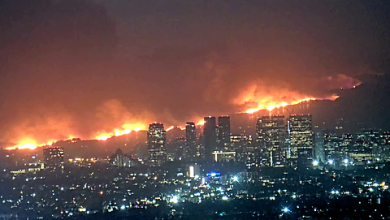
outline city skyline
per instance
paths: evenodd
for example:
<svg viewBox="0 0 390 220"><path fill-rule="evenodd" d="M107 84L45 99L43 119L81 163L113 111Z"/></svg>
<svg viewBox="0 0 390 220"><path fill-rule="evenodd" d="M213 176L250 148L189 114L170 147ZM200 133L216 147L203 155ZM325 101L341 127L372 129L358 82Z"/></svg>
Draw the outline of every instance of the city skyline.
<svg viewBox="0 0 390 220"><path fill-rule="evenodd" d="M249 112L297 103L301 100L322 100L348 96L347 90L386 81L388 69L385 62L388 53L382 45L386 45L388 27L384 21L387 17L386 4L361 1L354 4L349 2L309 3L303 7L298 3L286 3L261 1L212 3L203 2L187 3L177 1L167 4L141 3L121 1L113 3L97 0L76 2L46 0L27 4L12 2L4 3L1 24L4 31L1 41L5 48L1 53L1 99L0 141L1 147L29 144L29 140L38 144L74 137L85 139L104 138L138 129L145 129L150 122L161 121L166 125L183 126L187 120L196 121L205 115L223 115L240 112ZM386 94L388 86L384 86L376 92L363 92L357 96L375 103L380 102L382 94ZM350 117L354 120L361 117L360 112L351 112ZM375 116L385 112L385 108L377 108ZM187 11L190 16L183 15L180 11ZM160 8L167 17L159 14ZM196 18L201 15L205 20ZM211 34L216 27L216 34ZM362 104L356 108L367 106Z"/></svg>
<svg viewBox="0 0 390 220"><path fill-rule="evenodd" d="M150 123L142 123L138 122L133 124L125 124L121 125L121 128L116 128L111 131L98 132L98 134L87 139L93 139L105 141L106 140L113 137L118 136L129 134L131 132L136 132L142 130L147 130L147 125ZM317 99L311 98L312 99L308 98L297 101L295 101L290 104L283 102L277 105L272 104L268 106L258 106L258 108L250 108L239 113L254 114L263 110L268 111L270 115L275 110L284 109L296 105L301 104L307 102L314 101ZM19 140L18 144L14 144L13 146L8 146L4 148L13 149L17 148L22 149L32 149L37 147L46 145L50 145L57 140L53 138L49 138L47 141L38 143L34 138L26 137ZM176 127L177 127L183 130L185 129L185 126L175 125L167 126L166 132ZM75 138L80 138L77 136L72 134L68 134L64 140ZM204 124L204 120L197 120L196 126Z"/></svg>
<svg viewBox="0 0 390 220"><path fill-rule="evenodd" d="M71 220L176 219L282 219L286 220L321 219L390 219L390 12L390 0L226 0L222 1L188 0L0 0L0 219L67 219Z"/></svg>

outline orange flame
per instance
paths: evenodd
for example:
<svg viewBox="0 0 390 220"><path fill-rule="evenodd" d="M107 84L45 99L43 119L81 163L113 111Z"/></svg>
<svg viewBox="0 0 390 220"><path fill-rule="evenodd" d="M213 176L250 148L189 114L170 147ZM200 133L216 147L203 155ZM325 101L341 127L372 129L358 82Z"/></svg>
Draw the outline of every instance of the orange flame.
<svg viewBox="0 0 390 220"><path fill-rule="evenodd" d="M100 140L104 141L112 137L116 136L120 136L131 133L133 131L137 132L141 130L146 130L146 126L144 124L140 123L135 123L137 124L125 124L119 129L115 129L111 132L101 132L97 135L96 135L94 139Z"/></svg>
<svg viewBox="0 0 390 220"><path fill-rule="evenodd" d="M34 140L29 138L27 138L20 141L18 142L20 143L16 145L11 147L6 148L6 150L13 150L17 149L21 150L26 149L33 150L37 148L37 147L44 146L50 146L55 142L57 141L53 140L49 141L46 143L42 143L38 144L37 141Z"/></svg>
<svg viewBox="0 0 390 220"><path fill-rule="evenodd" d="M25 144L21 144L17 146L7 148L8 150L21 149L28 149L33 150L37 148L37 145L34 143L23 143Z"/></svg>
<svg viewBox="0 0 390 220"><path fill-rule="evenodd" d="M316 100L331 100L333 101L339 98L339 96L335 95L333 95L333 96L325 98L306 98L289 102L288 104L287 102L273 103L274 102L268 103L265 108L263 105L259 104L258 108L250 108L245 111L245 113L251 114L259 111L267 109L269 111L271 111L277 108L281 108L285 107L289 105L295 105L304 102Z"/></svg>
<svg viewBox="0 0 390 220"><path fill-rule="evenodd" d="M243 112L250 114L266 109L271 112L275 109L285 107L289 105L295 105L300 103L309 101L314 100L335 100L339 97L337 95L333 95L333 96L325 98L316 98L310 97L292 101L284 101L278 102L266 100L261 100L257 102L258 104L257 108L251 108ZM112 137L117 136L121 136L133 132L137 132L141 130L147 130L147 125L143 123L136 123L134 124L125 124L120 127L107 132L108 131L102 131L97 133L93 139L104 141ZM17 142L18 144L14 146L6 148L7 150L22 149L30 149L32 150L42 146L52 145L56 140L51 140L45 143L39 143L35 140L30 138L26 138ZM182 130L186 130L185 126L170 126L166 129L167 133L176 127ZM206 123L203 118L196 123L196 126L202 126ZM73 134L68 136L70 140L74 138Z"/></svg>
<svg viewBox="0 0 390 220"><path fill-rule="evenodd" d="M184 130L185 130L187 129L183 126L171 126L167 128L166 131L166 132L170 131L175 128L177 128L183 131Z"/></svg>
<svg viewBox="0 0 390 220"><path fill-rule="evenodd" d="M200 126L198 125L203 126L205 123L204 119L202 119L197 123L195 124L198 126Z"/></svg>

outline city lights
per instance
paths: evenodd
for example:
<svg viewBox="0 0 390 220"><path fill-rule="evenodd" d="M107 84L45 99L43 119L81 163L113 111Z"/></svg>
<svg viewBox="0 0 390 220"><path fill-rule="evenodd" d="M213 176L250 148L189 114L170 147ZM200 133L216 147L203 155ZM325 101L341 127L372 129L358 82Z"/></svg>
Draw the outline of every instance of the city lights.
<svg viewBox="0 0 390 220"><path fill-rule="evenodd" d="M146 219L248 219L281 220L390 219L390 0L276 1L269 0L215 1L184 1L34 0L7 0L0 3L0 119L0 220L33 219L75 220Z"/></svg>
<svg viewBox="0 0 390 220"><path fill-rule="evenodd" d="M170 202L175 204L178 203L178 195L177 197L176 195L172 197L170 201Z"/></svg>
<svg viewBox="0 0 390 220"><path fill-rule="evenodd" d="M112 212L116 210L159 208L167 203L170 208L170 215L182 215L186 210L176 210L178 203L192 203L197 205L221 203L221 207L243 199L273 206L273 210L281 210L279 217L291 215L290 207L284 207L290 202L299 203L308 196L304 188L314 183L322 186L326 193L316 195L322 200L340 199L345 196L363 197L369 194L380 193L388 188L384 181L358 181L352 182L359 188L358 192L354 192L339 185L338 178L349 179L341 170L345 170L347 165L352 164L348 169L353 169L357 160L366 169L382 169L385 165L379 164L385 161L380 154L371 156L369 152L349 153L343 151L342 155L335 152L334 146L354 147L354 140L375 136L375 132L368 132L354 136L350 134L330 135L313 131L313 116L308 114L272 115L272 111L289 106L289 101L277 104L259 105L259 109L269 110L269 115L259 116L241 114L235 117L246 117L252 121L239 129L243 134L232 134L230 116L208 116L198 122L186 122L185 126L166 126L162 123L152 122L145 131L146 126L139 124L126 124L109 132L99 132L94 140L73 139L61 142L50 141L43 145L43 159L40 159L37 152L27 158L32 162L17 162L20 167L10 170L2 169L11 175L10 181L19 181L20 196L17 200L3 199L3 204L10 203L12 207L23 207L19 205L25 197L22 186L40 180L45 181L45 175L55 175L57 179L74 175L77 169L84 169L79 175L83 182L69 184L64 180L62 184L53 186L49 182L43 183L51 186L44 200L36 200L41 194L31 194L26 203L28 205L37 203L42 205L59 204L54 210L60 209L62 217L100 212ZM35 149L41 146L31 139L25 139L15 148L22 149ZM103 206L96 210L88 210L83 206L96 195ZM87 150L88 154L95 154L100 149L87 146L97 143L104 147L105 153L98 152L103 156L78 156L82 151ZM260 172L264 167L271 172L280 172L279 167L285 167L282 178ZM81 150L64 162L64 151L69 148L72 156L72 146ZM296 205L298 212L318 212L318 207L309 208ZM69 201L63 200L58 196L68 192L75 195ZM132 135L121 138L112 138L132 133L137 138L136 143L131 143ZM12 162L14 158L14 152L7 152L5 159ZM335 180L325 185L322 181L324 175ZM320 171L307 176L299 173L306 170ZM176 169L169 169L170 163L179 162ZM105 156L110 150L109 144L119 147ZM218 213L228 216L233 213L227 210ZM67 208L69 204L75 204L78 209ZM247 190L260 185L262 190ZM247 134L246 129L253 129L254 134ZM315 99L306 98L296 103L309 101ZM257 216L265 215L260 211L256 211ZM147 194L137 189L147 189ZM329 166L323 167L322 160ZM360 146L356 149L370 149ZM261 149L260 156L256 149ZM135 146L136 150L128 151ZM366 160L359 161L359 157ZM68 165L72 169L65 169ZM45 173L39 172L46 169Z"/></svg>

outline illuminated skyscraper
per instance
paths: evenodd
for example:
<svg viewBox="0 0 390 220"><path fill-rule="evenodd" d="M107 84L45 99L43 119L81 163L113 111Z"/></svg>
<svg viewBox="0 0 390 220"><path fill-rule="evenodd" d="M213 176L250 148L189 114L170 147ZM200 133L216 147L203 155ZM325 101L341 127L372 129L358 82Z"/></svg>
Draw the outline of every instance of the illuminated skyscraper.
<svg viewBox="0 0 390 220"><path fill-rule="evenodd" d="M176 153L173 158L181 160L185 158L190 158L188 157L192 156L189 151L189 149L186 142L186 138L182 137L178 137L174 139L176 140L170 141L170 145L173 145L174 149L176 149ZM168 158L169 160L169 157Z"/></svg>
<svg viewBox="0 0 390 220"><path fill-rule="evenodd" d="M286 153L285 143L287 135L285 119L284 116L265 116L257 120L257 135L256 144L261 150L262 148L265 155L263 155L264 161L264 165L269 166L276 167L280 167L285 165Z"/></svg>
<svg viewBox="0 0 390 220"><path fill-rule="evenodd" d="M64 149L60 147L56 146L51 146L53 147L47 147L43 148L43 153L45 168L49 168L54 169L59 168L63 169L64 163Z"/></svg>
<svg viewBox="0 0 390 220"><path fill-rule="evenodd" d="M231 134L230 127L230 117L228 116L222 116L218 117L218 137L219 145L218 147L220 151L230 151L230 132Z"/></svg>
<svg viewBox="0 0 390 220"><path fill-rule="evenodd" d="M196 127L194 122L187 122L186 125L186 144L189 150L190 155L193 157L201 156L200 155L200 153L198 147L197 149L196 132Z"/></svg>
<svg viewBox="0 0 390 220"><path fill-rule="evenodd" d="M312 115L290 115L288 123L288 130L290 142L291 155L291 159L295 160L299 164L297 165L302 165L307 166L311 164L311 160L313 155L313 140L312 119Z"/></svg>
<svg viewBox="0 0 390 220"><path fill-rule="evenodd" d="M230 140L231 151L246 151L247 147L252 145L252 136L250 135L246 135L240 134L242 135L231 135Z"/></svg>
<svg viewBox="0 0 390 220"><path fill-rule="evenodd" d="M204 137L205 157L205 159L208 161L213 161L213 155L212 153L217 150L218 150L217 146L216 129L216 118L211 116L203 118L205 122L204 125L203 133Z"/></svg>
<svg viewBox="0 0 390 220"><path fill-rule="evenodd" d="M315 156L316 160L322 163L325 163L326 159L325 158L324 135L324 133L322 132L315 132L315 142L314 140L315 146Z"/></svg>
<svg viewBox="0 0 390 220"><path fill-rule="evenodd" d="M149 165L153 167L160 166L167 161L167 156L165 147L166 143L166 132L162 123L154 123L149 125L149 129L147 134L148 152L148 159Z"/></svg>
<svg viewBox="0 0 390 220"><path fill-rule="evenodd" d="M340 139L338 135L335 133L329 132L324 134L324 148L325 156L326 160L330 160L329 159L333 160L337 158L342 157L340 149Z"/></svg>

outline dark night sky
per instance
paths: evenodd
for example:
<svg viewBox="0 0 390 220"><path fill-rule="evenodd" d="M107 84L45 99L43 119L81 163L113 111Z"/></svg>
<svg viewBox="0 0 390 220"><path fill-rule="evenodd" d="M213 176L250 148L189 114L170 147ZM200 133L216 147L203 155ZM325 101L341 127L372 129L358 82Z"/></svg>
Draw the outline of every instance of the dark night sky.
<svg viewBox="0 0 390 220"><path fill-rule="evenodd" d="M333 90L341 87L349 87L360 80L364 84L369 76L386 73L390 70L389 61L390 24L389 19L390 3L386 0L333 0L303 1L277 0L213 1L151 0L147 1L65 0L0 0L0 142L16 142L26 136L42 141L54 138L65 138L70 134L88 139L101 130L111 131L125 123L161 121L167 124L180 125L187 120L198 120L202 116L212 114L225 114L245 110L253 102L264 100L291 100L297 97L325 97L331 95Z"/></svg>

